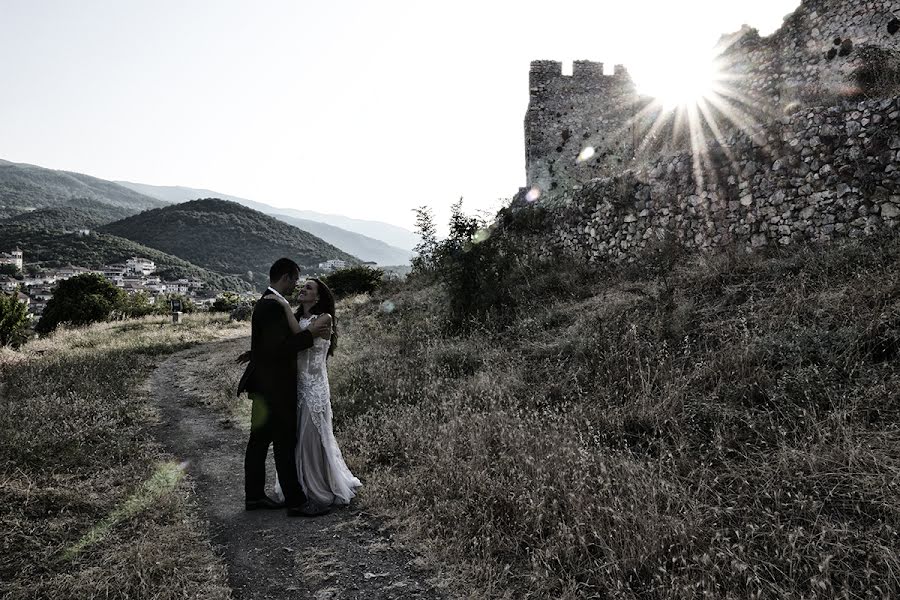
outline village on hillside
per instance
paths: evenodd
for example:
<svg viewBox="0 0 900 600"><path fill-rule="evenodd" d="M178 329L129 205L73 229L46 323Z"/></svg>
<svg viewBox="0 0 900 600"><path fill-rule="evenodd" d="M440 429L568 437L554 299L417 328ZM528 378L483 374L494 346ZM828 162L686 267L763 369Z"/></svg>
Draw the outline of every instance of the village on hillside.
<svg viewBox="0 0 900 600"><path fill-rule="evenodd" d="M52 296L57 283L75 276L90 273L101 275L128 294L145 293L150 304L156 304L160 298L174 293L191 298L199 306L211 306L218 294L206 288L203 282L195 278L163 279L157 272L157 266L154 261L143 257L131 257L122 264L104 265L98 269L70 265L59 268L25 272L25 255L23 250L17 247L10 252L0 252L0 266L11 265L19 276L0 274L0 293L16 294L19 300L28 306L29 313L35 318L40 317ZM346 261L333 259L318 264L314 269L323 274L348 267ZM258 295L256 291L233 292L249 299L255 299Z"/></svg>

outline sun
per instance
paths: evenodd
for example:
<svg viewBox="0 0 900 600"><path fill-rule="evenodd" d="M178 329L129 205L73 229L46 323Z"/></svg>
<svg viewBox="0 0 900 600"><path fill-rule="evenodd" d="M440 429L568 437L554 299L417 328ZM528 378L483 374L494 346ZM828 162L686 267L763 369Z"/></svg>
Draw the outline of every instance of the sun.
<svg viewBox="0 0 900 600"><path fill-rule="evenodd" d="M740 131L751 133L757 129L758 117L762 116L766 107L760 107L744 90L746 86L741 77L730 68L722 47L717 47L711 52L683 53L677 56L655 55L636 62L632 77L639 94L650 101L637 111L623 130L631 135L634 142L634 157L639 160L652 156L662 148L672 152L690 152L693 159L693 174L699 190L702 188L712 149L721 148L727 158L731 159L727 137L731 132Z"/></svg>
<svg viewBox="0 0 900 600"><path fill-rule="evenodd" d="M635 72L635 82L640 92L653 98L662 105L664 109L671 110L697 104L715 93L717 84L721 76L713 59L709 57L697 57L692 60L681 60L677 62L662 59L647 62Z"/></svg>

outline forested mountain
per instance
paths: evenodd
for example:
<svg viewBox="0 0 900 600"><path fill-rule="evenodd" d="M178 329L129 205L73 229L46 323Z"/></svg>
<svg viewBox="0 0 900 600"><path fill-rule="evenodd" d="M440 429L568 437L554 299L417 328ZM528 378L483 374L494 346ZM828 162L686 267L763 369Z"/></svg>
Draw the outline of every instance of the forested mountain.
<svg viewBox="0 0 900 600"><path fill-rule="evenodd" d="M130 210L101 204L93 200L80 198L70 201L69 206L62 206L51 208L42 208L8 218L0 222L8 225L14 224L25 229L60 231L74 231L80 229L94 229L109 222L124 218L133 214ZM115 219L109 219L113 215L117 215Z"/></svg>
<svg viewBox="0 0 900 600"><path fill-rule="evenodd" d="M197 265L225 274L236 275L259 284L268 281L268 269L277 258L284 256L291 258L303 266L313 266L330 259L341 259L358 264L358 259L311 234L274 218L231 201L209 198L154 209L104 226L101 230L179 257Z"/></svg>
<svg viewBox="0 0 900 600"><path fill-rule="evenodd" d="M87 235L69 232L80 227L71 227L80 217L74 209L45 209L16 217L0 220L0 251L8 251L17 246L24 251L26 264L46 268L74 265L90 268L99 268L106 264L122 263L132 256L146 257L154 261L162 277L167 279L196 278L206 283L212 290L249 290L252 286L246 281L237 277L223 275L198 266L175 256L142 245L133 241L105 233L94 231Z"/></svg>
<svg viewBox="0 0 900 600"><path fill-rule="evenodd" d="M201 198L213 197L231 201L267 214L310 233L343 250L365 261L372 261L382 265L402 265L409 264L412 254L411 250L419 240L413 233L396 226L380 222L359 220L313 212L279 208L251 200L208 190L174 186L157 186L121 181L117 183L146 195L151 196L166 202L179 203Z"/></svg>
<svg viewBox="0 0 900 600"><path fill-rule="evenodd" d="M0 160L0 219L37 209L79 205L85 202L92 202L95 210L102 214L102 218L107 222L148 209L164 206L164 202L112 182L77 173L48 169L32 165L15 163Z"/></svg>

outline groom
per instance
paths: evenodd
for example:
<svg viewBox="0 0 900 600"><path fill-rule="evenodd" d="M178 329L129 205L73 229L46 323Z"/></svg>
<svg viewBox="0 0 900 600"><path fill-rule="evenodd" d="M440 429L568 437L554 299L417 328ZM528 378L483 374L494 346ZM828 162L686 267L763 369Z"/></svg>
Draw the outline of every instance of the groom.
<svg viewBox="0 0 900 600"><path fill-rule="evenodd" d="M284 494L289 516L317 516L329 511L308 501L298 481L295 454L297 427L297 352L311 347L315 337L329 338L331 334L331 324L329 319L316 319L308 329L296 334L292 334L282 307L274 296L287 297L293 292L300 276L299 266L288 258L280 258L271 266L269 275L270 285L263 296L254 307L252 318L250 361L239 383L238 394L246 390L252 402L251 429L245 457L245 509L249 510L282 508L281 504L266 496L264 489L266 477L265 466L269 445L272 443L277 474Z"/></svg>

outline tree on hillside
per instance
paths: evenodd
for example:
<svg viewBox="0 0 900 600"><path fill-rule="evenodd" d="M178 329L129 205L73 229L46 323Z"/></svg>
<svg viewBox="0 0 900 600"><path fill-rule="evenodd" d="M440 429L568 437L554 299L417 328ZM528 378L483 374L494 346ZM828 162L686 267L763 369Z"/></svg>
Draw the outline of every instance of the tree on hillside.
<svg viewBox="0 0 900 600"><path fill-rule="evenodd" d="M148 293L144 291L125 295L117 308L123 317L132 318L142 317L152 314L157 311L156 307L150 301L150 297Z"/></svg>
<svg viewBox="0 0 900 600"><path fill-rule="evenodd" d="M17 347L26 341L26 332L29 325L29 318L26 306L24 302L19 301L15 293L11 295L0 294L0 346L10 346Z"/></svg>
<svg viewBox="0 0 900 600"><path fill-rule="evenodd" d="M414 272L419 273L431 272L434 268L434 264L435 252L437 247L436 228L431 209L424 205L414 209L416 216L416 232L422 240L412 250L417 254L412 260L412 268Z"/></svg>
<svg viewBox="0 0 900 600"><path fill-rule="evenodd" d="M338 299L355 294L370 293L376 290L381 284L384 273L381 269L374 269L364 266L356 266L339 270L321 279L331 290Z"/></svg>
<svg viewBox="0 0 900 600"><path fill-rule="evenodd" d="M20 273L19 269L15 265L11 264L0 264L0 276L9 276L13 277L19 275Z"/></svg>
<svg viewBox="0 0 900 600"><path fill-rule="evenodd" d="M243 304L249 304L248 300L242 299L237 293L226 291L216 298L211 307L211 310L215 312L232 312L239 306Z"/></svg>
<svg viewBox="0 0 900 600"><path fill-rule="evenodd" d="M50 333L61 323L70 323L74 325L84 325L108 319L112 311L121 306L124 293L101 275L91 273L76 276L59 283L52 298L48 302L41 319L35 329L42 334Z"/></svg>

